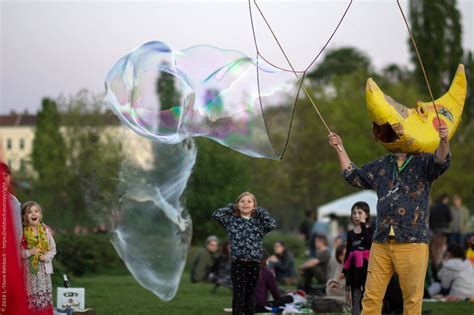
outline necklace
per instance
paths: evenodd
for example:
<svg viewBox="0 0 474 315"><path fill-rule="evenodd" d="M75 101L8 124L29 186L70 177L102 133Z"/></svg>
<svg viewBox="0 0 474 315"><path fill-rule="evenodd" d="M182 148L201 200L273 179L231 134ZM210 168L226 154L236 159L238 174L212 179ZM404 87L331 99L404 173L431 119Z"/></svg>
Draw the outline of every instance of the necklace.
<svg viewBox="0 0 474 315"><path fill-rule="evenodd" d="M396 177L397 179L401 173L406 167L413 158L415 156L411 155L404 161L404 162L399 168L396 160L394 163L394 164L392 176L393 181L395 181Z"/></svg>

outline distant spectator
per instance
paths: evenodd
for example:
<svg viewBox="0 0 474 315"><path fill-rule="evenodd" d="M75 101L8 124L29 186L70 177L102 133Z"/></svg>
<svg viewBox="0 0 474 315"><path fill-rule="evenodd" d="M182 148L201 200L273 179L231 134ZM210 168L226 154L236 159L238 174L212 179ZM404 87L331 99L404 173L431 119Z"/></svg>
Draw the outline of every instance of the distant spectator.
<svg viewBox="0 0 474 315"><path fill-rule="evenodd" d="M231 272L231 263L230 246L230 242L227 240L223 242L221 248L221 252L215 261L211 269L210 274L210 278L213 283L215 283L214 292L220 286L224 286L232 289Z"/></svg>
<svg viewBox="0 0 474 315"><path fill-rule="evenodd" d="M314 277L320 286L324 286L327 281L327 266L329 262L331 256L326 236L324 235L317 235L315 238L316 258L312 258L305 262L299 269L301 277L299 283L299 288L303 289L304 291L309 292L314 291L312 286Z"/></svg>
<svg viewBox="0 0 474 315"><path fill-rule="evenodd" d="M433 279L437 282L439 282L439 279L437 275L438 272L441 267L443 260L447 247L447 240L446 236L442 233L435 233L432 238L429 245L429 263L431 268L432 274Z"/></svg>
<svg viewBox="0 0 474 315"><path fill-rule="evenodd" d="M464 250L460 245L452 244L448 246L446 259L443 264L443 265L438 274L441 281L441 285L444 290L447 290L447 295L460 299L470 298L474 297L474 276L473 267L466 258Z"/></svg>
<svg viewBox="0 0 474 315"><path fill-rule="evenodd" d="M340 275L342 271L343 267L343 263L345 255L346 247L344 244L341 244L336 247L335 252L329 263L328 270L333 269L332 273L328 271L329 279L326 284L326 291L327 297L339 300L346 303L346 284L345 277L341 279ZM334 267L329 267L332 265Z"/></svg>
<svg viewBox="0 0 474 315"><path fill-rule="evenodd" d="M443 233L448 237L449 229L449 225L452 220L451 212L449 206L449 194L443 194L438 197L438 202L435 206L431 208L429 218L429 225L431 230L435 233Z"/></svg>
<svg viewBox="0 0 474 315"><path fill-rule="evenodd" d="M342 244L345 248L345 244L343 244L341 240L340 242L335 240L335 242L333 242L337 245L332 249L331 250L331 257L328 263L327 274L327 278L330 279L334 277L335 277L335 273L337 270L339 266L340 262L338 262L337 257L338 255L337 250ZM337 239L341 239L339 236L335 238Z"/></svg>
<svg viewBox="0 0 474 315"><path fill-rule="evenodd" d="M209 236L205 242L206 248L200 250L193 261L191 269L191 280L193 283L202 282L210 282L211 280L209 277L211 269L215 261L218 248L218 238L215 236Z"/></svg>
<svg viewBox="0 0 474 315"><path fill-rule="evenodd" d="M284 306L285 304L293 302L293 298L290 296L281 296L275 277L269 268L267 268L267 263L268 255L265 251L260 265L260 272L259 277L257 282L256 295L256 300L255 313L267 313L269 309L276 308L280 306ZM270 293L273 297L273 301L269 301L268 297Z"/></svg>
<svg viewBox="0 0 474 315"><path fill-rule="evenodd" d="M316 257L317 250L315 244L315 240L317 235L324 235L328 236L331 235L331 222L329 217L325 216L317 220L314 224L311 232L310 249L309 257ZM329 242L328 245L329 247Z"/></svg>
<svg viewBox="0 0 474 315"><path fill-rule="evenodd" d="M274 245L274 255L270 256L268 260L268 265L269 269L274 271L277 282L281 284L293 284L295 276L295 271L294 260L293 256L283 241L277 241Z"/></svg>
<svg viewBox="0 0 474 315"><path fill-rule="evenodd" d="M309 210L305 212L305 217L300 225L299 230L300 233L303 237L306 242L309 243L311 232L313 225L316 220L316 215L315 211L311 210Z"/></svg>
<svg viewBox="0 0 474 315"><path fill-rule="evenodd" d="M452 202L451 210L452 220L450 224L450 243L455 243L459 245L462 245L463 240L462 236L469 231L467 229L467 225L469 218L469 210L464 206L462 202L462 198L458 195L454 195Z"/></svg>
<svg viewBox="0 0 474 315"><path fill-rule="evenodd" d="M305 213L305 217L300 225L299 230L300 235L301 235L305 242L310 253L310 254L315 252L314 248L314 244L312 244L312 229L314 224L316 220L316 212L312 210L307 210Z"/></svg>

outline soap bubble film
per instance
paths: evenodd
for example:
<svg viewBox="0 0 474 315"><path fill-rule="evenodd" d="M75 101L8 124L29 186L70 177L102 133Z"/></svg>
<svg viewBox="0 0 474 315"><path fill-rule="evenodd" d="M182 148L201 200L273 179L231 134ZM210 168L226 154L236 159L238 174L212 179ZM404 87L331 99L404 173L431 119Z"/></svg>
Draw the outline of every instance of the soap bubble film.
<svg viewBox="0 0 474 315"><path fill-rule="evenodd" d="M295 101L299 86L293 72L283 71L272 66L261 59L251 58L238 51L225 50L205 45L196 46L176 52L162 42L148 42L121 59L110 71L106 80L106 101L122 121L138 134L151 139L165 143L177 143L189 137L207 137L235 150L253 157L279 158L285 141L291 116L290 111ZM167 78L171 78L173 93L165 92L158 87ZM278 115L280 119L273 122L271 117L276 111L287 115Z"/></svg>
<svg viewBox="0 0 474 315"><path fill-rule="evenodd" d="M252 157L279 159L289 135L289 126L300 85L293 72L282 71L261 60L249 57L240 52L202 45L175 52L164 42L150 42L141 46L119 60L108 73L105 84L106 88L105 101L124 125L118 129L123 153L115 171L111 172L110 178L89 178L84 180L88 191L88 199L98 220L105 223L112 232L112 243L129 270L140 284L165 301L171 300L176 294L186 260L192 234L191 214L187 213L180 200L194 165L197 152L192 137L206 137L234 150ZM105 193L101 187L113 187L113 193Z"/></svg>

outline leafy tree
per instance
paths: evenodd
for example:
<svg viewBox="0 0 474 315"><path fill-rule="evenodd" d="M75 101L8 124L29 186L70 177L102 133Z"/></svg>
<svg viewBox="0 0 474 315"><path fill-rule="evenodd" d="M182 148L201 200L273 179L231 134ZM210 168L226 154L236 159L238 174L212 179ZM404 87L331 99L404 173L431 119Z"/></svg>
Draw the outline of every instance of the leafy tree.
<svg viewBox="0 0 474 315"><path fill-rule="evenodd" d="M457 1L453 0L449 1L445 0L434 1L428 0L412 0L409 4L409 18L411 25L412 33L414 37L426 70L432 91L435 98L443 94L454 74L457 66L462 60L463 53L462 46L462 35L461 16L457 6ZM409 44L412 62L415 67L415 73L417 81L421 91L428 93L422 70L419 64L415 49L409 38Z"/></svg>
<svg viewBox="0 0 474 315"><path fill-rule="evenodd" d="M96 200L90 200L91 194L97 198L115 194L118 173L123 156L120 140L113 130L120 125L118 120L110 111L106 110L101 98L91 95L87 90L82 90L70 99L61 99L61 105L64 111L62 121L67 139L68 165L71 173L68 185L70 211L65 219L70 224L90 225L94 223L92 214L98 210L94 208Z"/></svg>
<svg viewBox="0 0 474 315"><path fill-rule="evenodd" d="M338 76L345 75L356 72L361 72L369 73L371 69L370 60L366 54L353 47L344 47L342 48L332 49L327 52L322 62L318 64L312 72L308 73L307 77L316 83L327 83L334 76Z"/></svg>
<svg viewBox="0 0 474 315"><path fill-rule="evenodd" d="M37 115L37 121L31 159L34 168L38 176L34 182L34 188L38 193L38 200L45 210L47 209L53 221L67 203L67 184L70 177L70 173L67 166L67 149L61 130L60 115L55 101L46 98L42 100L42 108Z"/></svg>

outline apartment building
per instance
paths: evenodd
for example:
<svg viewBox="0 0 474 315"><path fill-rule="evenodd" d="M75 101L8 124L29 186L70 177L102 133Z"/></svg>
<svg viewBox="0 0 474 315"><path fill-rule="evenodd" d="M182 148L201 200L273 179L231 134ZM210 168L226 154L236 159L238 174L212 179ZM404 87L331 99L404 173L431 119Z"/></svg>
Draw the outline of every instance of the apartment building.
<svg viewBox="0 0 474 315"><path fill-rule="evenodd" d="M13 171L17 171L27 166L32 151L36 122L36 115L29 114L28 112L20 113L12 112L6 115L0 115L0 140L1 152L3 153L3 157L10 166Z"/></svg>

